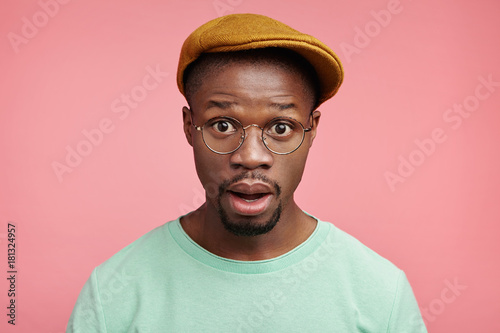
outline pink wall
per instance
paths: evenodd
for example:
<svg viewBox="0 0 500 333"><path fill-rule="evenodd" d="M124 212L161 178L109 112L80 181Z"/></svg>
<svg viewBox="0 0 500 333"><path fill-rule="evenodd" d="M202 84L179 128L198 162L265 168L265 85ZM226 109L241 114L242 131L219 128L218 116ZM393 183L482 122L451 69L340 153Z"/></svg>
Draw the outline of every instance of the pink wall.
<svg viewBox="0 0 500 333"><path fill-rule="evenodd" d="M500 2L494 0L470 1L461 0L281 1L255 0L139 1L105 1L31 0L2 2L0 25L1 76L0 81L0 309L0 332L63 332L76 298L92 269L145 232L201 204L201 189L195 174L190 148L182 136L181 107L185 104L174 83L179 48L187 34L203 22L225 13L248 12L265 14L318 37L336 51L345 64L346 80L337 97L322 106L323 118L297 198L305 210L344 229L406 271L431 332L500 332L500 297L499 276L500 168L500 47L498 42ZM16 328L7 325L7 223L16 225ZM130 108L120 99L133 92L138 102ZM79 150L85 156L65 161L69 149ZM143 80L152 70L159 73L145 90ZM53 163L67 166L56 174ZM92 133L94 143L89 144L84 133Z"/></svg>

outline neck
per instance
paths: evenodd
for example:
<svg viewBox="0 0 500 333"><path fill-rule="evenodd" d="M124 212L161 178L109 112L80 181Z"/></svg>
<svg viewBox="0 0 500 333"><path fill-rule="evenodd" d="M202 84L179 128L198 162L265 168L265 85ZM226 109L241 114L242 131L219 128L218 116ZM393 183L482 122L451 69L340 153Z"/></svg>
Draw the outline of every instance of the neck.
<svg viewBox="0 0 500 333"><path fill-rule="evenodd" d="M306 214L292 201L284 208L279 221L273 229L266 234L255 236L238 236L225 229L215 208L210 206L206 203L197 210L186 216L181 219L181 224L186 233L199 245L212 253L225 258L239 260L250 261L271 259L286 253L293 249L305 241L312 233L316 227L317 221Z"/></svg>

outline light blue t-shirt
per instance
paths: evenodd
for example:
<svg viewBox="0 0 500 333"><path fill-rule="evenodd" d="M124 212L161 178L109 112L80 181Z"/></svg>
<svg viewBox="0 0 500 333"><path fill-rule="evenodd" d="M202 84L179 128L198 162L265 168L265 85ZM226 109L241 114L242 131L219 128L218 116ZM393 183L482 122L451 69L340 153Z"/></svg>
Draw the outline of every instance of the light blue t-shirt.
<svg viewBox="0 0 500 333"><path fill-rule="evenodd" d="M258 261L241 261L228 259L212 254L198 245L185 233L177 219L154 229L116 254L94 270L81 292L69 321L67 332L155 332L275 332L388 332L403 333L426 332L413 292L403 272L388 261L330 223L319 221L313 234L303 243L291 251L273 259Z"/></svg>

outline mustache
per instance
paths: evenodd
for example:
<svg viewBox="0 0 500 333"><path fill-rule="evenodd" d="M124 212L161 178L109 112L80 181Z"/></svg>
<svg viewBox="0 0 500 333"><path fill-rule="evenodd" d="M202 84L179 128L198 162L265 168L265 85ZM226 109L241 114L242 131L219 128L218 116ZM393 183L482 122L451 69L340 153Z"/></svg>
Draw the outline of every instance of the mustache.
<svg viewBox="0 0 500 333"><path fill-rule="evenodd" d="M229 186L240 181L244 179L252 179L259 180L266 183L270 185L275 188L276 197L279 197L281 193L281 188L276 181L271 180L266 176L258 172L254 171L252 172L246 172L239 175L231 179L226 180L221 183L219 187L219 198L226 191Z"/></svg>

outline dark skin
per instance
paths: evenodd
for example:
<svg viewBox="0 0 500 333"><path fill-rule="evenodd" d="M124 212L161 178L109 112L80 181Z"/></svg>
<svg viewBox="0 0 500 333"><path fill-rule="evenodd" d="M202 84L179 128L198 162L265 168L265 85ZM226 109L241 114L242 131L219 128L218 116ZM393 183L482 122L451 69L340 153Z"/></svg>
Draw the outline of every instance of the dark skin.
<svg viewBox="0 0 500 333"><path fill-rule="evenodd" d="M318 222L303 212L294 201L294 193L301 180L309 150L316 135L321 112L316 111L310 116L313 102L310 94L304 87L304 81L296 74L281 68L267 64L251 64L243 62L236 62L227 65L221 71L204 79L200 87L190 98L191 109L183 108L184 131L188 142L193 148L197 172L200 180L206 191L206 202L200 208L181 219L181 224L186 233L198 244L208 251L225 258L249 261L270 259L285 254L305 241L312 234ZM256 124L262 127L272 118L282 116L292 117L302 123L305 127L312 127L311 131L306 133L304 141L298 150L288 155L277 155L269 151L264 145L261 139L261 130L256 127L250 127L243 145L235 152L225 155L219 155L209 150L204 144L201 133L193 127L193 123L200 126L210 119L220 115L236 118L244 125ZM248 216L240 213L231 205L230 193L224 192L217 201L217 188L223 181L244 174L257 173L263 175L280 186L282 192L277 194L273 187L259 180L248 178L240 181L235 185L250 186L260 185L268 190L271 199L266 209L257 215ZM238 236L225 229L218 213L219 203L234 223L249 223L257 225L266 223L271 217L280 203L282 207L281 218L271 231L257 236Z"/></svg>

